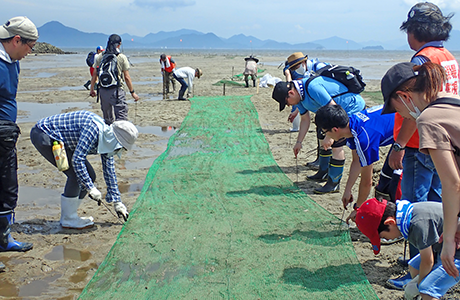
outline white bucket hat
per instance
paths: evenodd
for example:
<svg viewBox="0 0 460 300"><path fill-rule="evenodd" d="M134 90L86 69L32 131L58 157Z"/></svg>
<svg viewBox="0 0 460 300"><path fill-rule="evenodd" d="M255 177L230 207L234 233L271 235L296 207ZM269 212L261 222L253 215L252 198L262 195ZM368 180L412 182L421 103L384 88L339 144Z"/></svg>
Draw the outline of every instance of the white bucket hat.
<svg viewBox="0 0 460 300"><path fill-rule="evenodd" d="M117 121L113 122L112 127L116 138L122 146L128 150L131 150L133 145L138 136L138 131L137 129L131 122L123 120L119 120L121 121Z"/></svg>

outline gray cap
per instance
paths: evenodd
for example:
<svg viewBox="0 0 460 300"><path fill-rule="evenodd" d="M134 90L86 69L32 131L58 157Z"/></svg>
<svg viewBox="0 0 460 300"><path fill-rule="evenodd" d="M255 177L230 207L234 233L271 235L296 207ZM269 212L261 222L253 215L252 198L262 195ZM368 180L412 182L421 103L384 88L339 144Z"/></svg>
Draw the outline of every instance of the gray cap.
<svg viewBox="0 0 460 300"><path fill-rule="evenodd" d="M138 131L137 129L131 122L123 120L119 120L121 121L117 121L113 122L112 127L116 138L122 146L128 150L131 150L133 145L138 136Z"/></svg>
<svg viewBox="0 0 460 300"><path fill-rule="evenodd" d="M7 39L13 37L17 35L25 39L33 40L37 40L39 38L38 31L36 27L33 22L26 17L21 16L19 17L15 17L8 20L5 24L0 27L0 39Z"/></svg>

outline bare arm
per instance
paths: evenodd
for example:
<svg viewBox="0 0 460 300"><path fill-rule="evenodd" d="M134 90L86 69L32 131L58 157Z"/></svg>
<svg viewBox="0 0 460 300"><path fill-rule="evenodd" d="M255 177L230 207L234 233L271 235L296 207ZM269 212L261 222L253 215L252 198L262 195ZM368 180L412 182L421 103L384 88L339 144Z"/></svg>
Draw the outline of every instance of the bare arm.
<svg viewBox="0 0 460 300"><path fill-rule="evenodd" d="M420 253L421 263L420 261L419 275L418 284L420 284L423 279L430 273L434 264L434 258L432 250L431 246L419 251Z"/></svg>
<svg viewBox="0 0 460 300"><path fill-rule="evenodd" d="M416 130L416 122L412 120L404 119L400 130L398 136L395 141L403 147L405 147L408 142L415 132ZM389 164L391 168L395 170L398 169L403 169L402 162L404 155L405 151L403 150L398 152L392 151L389 157Z"/></svg>
<svg viewBox="0 0 460 300"><path fill-rule="evenodd" d="M429 153L437 170L442 170L442 172L438 172L442 185L442 198L444 219L443 232L443 247L441 255L441 259L444 267L449 275L456 277L460 275L454 264L454 257L456 249L455 235L457 231L458 218L458 214L460 211L460 171L453 152L446 150L437 150L429 149Z"/></svg>
<svg viewBox="0 0 460 300"><path fill-rule="evenodd" d="M294 146L293 151L296 158L302 147L302 143L309 129L310 123L311 122L310 117L310 113L307 111L305 114L301 115L301 118L300 127L296 144Z"/></svg>
<svg viewBox="0 0 460 300"><path fill-rule="evenodd" d="M131 91L135 91L134 90L130 76L128 70L124 71L123 72L126 84L132 97L133 97L135 101L138 101L139 99L139 97L135 92L131 93Z"/></svg>

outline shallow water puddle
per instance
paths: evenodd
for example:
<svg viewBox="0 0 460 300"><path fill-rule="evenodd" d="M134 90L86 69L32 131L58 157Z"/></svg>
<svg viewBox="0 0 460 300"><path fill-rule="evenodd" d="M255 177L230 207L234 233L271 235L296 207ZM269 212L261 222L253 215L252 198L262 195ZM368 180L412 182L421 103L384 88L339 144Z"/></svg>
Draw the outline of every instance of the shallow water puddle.
<svg viewBox="0 0 460 300"><path fill-rule="evenodd" d="M74 102L52 103L44 103L22 102L18 102L18 109L21 113L21 115L18 115L17 122L19 123L32 122L36 122L42 118L61 113L64 110L71 108L75 108L75 110L79 110L90 109L91 107L90 102ZM25 111L26 115L22 115Z"/></svg>
<svg viewBox="0 0 460 300"><path fill-rule="evenodd" d="M139 132L139 133L148 134L153 134L158 136L167 137L171 137L176 131L176 127L170 126L146 126L140 127L142 126L136 126Z"/></svg>
<svg viewBox="0 0 460 300"><path fill-rule="evenodd" d="M19 193L18 208L15 212L15 216L16 222L20 222L25 220L29 220L37 217L37 215L44 216L55 216L59 215L60 211L60 200L62 191L55 190L49 189L25 186L19 185Z"/></svg>
<svg viewBox="0 0 460 300"><path fill-rule="evenodd" d="M44 258L50 260L55 261L62 260L66 260L85 261L91 258L92 256L91 252L87 250L80 250L64 247L66 246L60 245L54 247L51 252L45 255Z"/></svg>
<svg viewBox="0 0 460 300"><path fill-rule="evenodd" d="M49 284L53 282L63 275L59 274L40 280L36 280L32 281L27 284L18 287L14 284L11 283L4 278L0 278L0 296L5 297L33 297L40 296L41 294L49 289Z"/></svg>

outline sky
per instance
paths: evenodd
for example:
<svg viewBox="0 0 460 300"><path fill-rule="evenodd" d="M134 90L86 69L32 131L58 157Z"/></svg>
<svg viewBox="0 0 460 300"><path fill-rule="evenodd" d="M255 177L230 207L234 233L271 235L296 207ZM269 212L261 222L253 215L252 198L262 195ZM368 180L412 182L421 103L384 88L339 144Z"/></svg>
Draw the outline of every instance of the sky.
<svg viewBox="0 0 460 300"><path fill-rule="evenodd" d="M205 33L211 32L222 38L229 38L234 35L242 34L264 40L272 40L294 44L309 42L335 36L361 43L374 40L379 41L405 40L406 36L399 28L411 7L419 1L407 0L298 0L234 0L230 1L212 0L83 0L76 1L63 0L1 0L0 25L15 16L26 16L39 27L50 21L58 21L64 25L85 32L128 34L142 37L150 33L188 29L196 30ZM438 5L445 15L460 11L460 0L437 0L432 2ZM460 30L460 13L451 18L453 29Z"/></svg>

